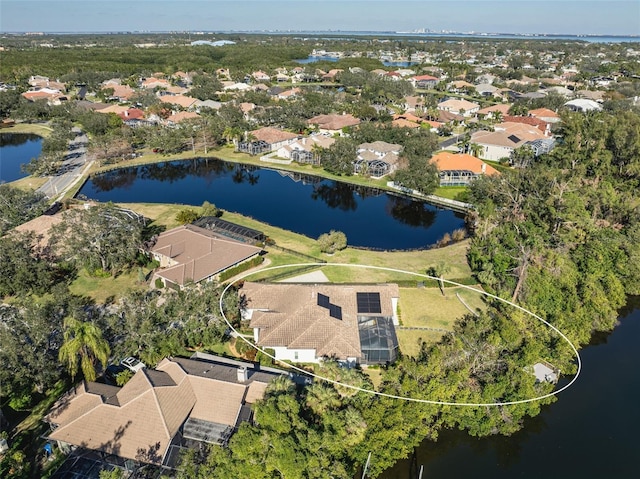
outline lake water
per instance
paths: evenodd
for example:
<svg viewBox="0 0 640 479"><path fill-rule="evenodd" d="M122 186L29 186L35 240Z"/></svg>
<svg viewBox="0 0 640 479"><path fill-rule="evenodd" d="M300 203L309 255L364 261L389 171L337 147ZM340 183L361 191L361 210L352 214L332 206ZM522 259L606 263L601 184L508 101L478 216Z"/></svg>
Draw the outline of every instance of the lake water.
<svg viewBox="0 0 640 479"><path fill-rule="evenodd" d="M383 249L403 249L424 248L437 242L444 234L465 226L463 214L438 208L429 204L369 188L360 187L306 175L299 175L216 160L194 159L116 170L93 178L84 185L79 194L101 201L174 203L199 206L206 200L225 210L234 211L266 223L314 238L332 229L345 232L349 245Z"/></svg>
<svg viewBox="0 0 640 479"><path fill-rule="evenodd" d="M637 459L640 452L640 441L637 434L640 429L640 409L637 404L640 393L640 375L637 370L640 363L640 297L633 297L626 308L620 312L620 323L611 334L598 334L589 346L582 350L583 370L580 377L573 387L560 395L556 403L545 407L540 415L525 421L524 429L510 437L473 438L460 431L444 431L436 443L425 441L417 450L414 458L401 461L380 477L387 479L413 479L417 477L420 465L424 466L423 479L468 477L500 479L525 479L554 478L571 479L640 477Z"/></svg>
<svg viewBox="0 0 640 479"><path fill-rule="evenodd" d="M4 133L0 133L0 183L11 182L29 175L21 171L21 165L29 163L31 159L40 155L42 148L42 138L36 135L30 134Z"/></svg>
<svg viewBox="0 0 640 479"><path fill-rule="evenodd" d="M316 63L321 61L336 62L341 59L336 57L314 56L307 57L309 58L293 60L296 62L302 64ZM400 67L407 67L419 64L418 62L402 61L382 61L383 66Z"/></svg>

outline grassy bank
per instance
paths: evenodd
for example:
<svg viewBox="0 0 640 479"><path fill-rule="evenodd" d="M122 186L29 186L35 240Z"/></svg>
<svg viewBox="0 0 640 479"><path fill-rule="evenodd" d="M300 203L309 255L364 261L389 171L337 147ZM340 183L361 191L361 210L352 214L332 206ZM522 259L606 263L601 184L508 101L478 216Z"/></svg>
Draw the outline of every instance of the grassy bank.
<svg viewBox="0 0 640 479"><path fill-rule="evenodd" d="M9 127L0 129L0 134L6 133L29 134L34 134L43 137L48 137L52 133L53 129L47 125L39 124L23 123L19 123Z"/></svg>

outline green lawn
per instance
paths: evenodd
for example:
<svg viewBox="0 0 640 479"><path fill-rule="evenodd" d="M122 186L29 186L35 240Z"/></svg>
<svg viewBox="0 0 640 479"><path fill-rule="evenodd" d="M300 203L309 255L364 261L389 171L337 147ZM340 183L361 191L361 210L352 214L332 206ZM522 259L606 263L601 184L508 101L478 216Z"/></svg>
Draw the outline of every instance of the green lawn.
<svg viewBox="0 0 640 479"><path fill-rule="evenodd" d="M445 288L444 297L439 288L400 288L400 320L403 327L423 327L436 328L451 331L457 319L471 313L457 297L456 292L472 310L483 310L485 306L482 294L459 287ZM419 352L422 340L428 343L437 342L445 332L426 330L396 330L400 348L403 354L414 356Z"/></svg>
<svg viewBox="0 0 640 479"><path fill-rule="evenodd" d="M144 289L148 288L147 283L141 284L138 281L138 272L136 268L134 271L120 274L116 277L97 277L91 276L84 270L80 271L77 277L70 286L71 293L77 295L90 297L99 303L103 303L109 298L119 298L129 291L135 289ZM142 268L146 276L151 270L148 268Z"/></svg>

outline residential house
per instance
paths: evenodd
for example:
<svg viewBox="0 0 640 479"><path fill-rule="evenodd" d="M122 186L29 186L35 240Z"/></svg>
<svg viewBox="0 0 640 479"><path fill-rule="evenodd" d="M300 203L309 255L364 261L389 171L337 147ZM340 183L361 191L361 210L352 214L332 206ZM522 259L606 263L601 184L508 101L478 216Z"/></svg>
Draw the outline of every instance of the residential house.
<svg viewBox="0 0 640 479"><path fill-rule="evenodd" d="M433 89L438 84L440 80L436 77L429 75L419 75L411 78L410 81L415 88L428 89Z"/></svg>
<svg viewBox="0 0 640 479"><path fill-rule="evenodd" d="M437 107L439 110L448 111L448 112L461 115L465 117L469 117L477 113L480 108L480 105L463 99L459 99L451 99L438 103Z"/></svg>
<svg viewBox="0 0 640 479"><path fill-rule="evenodd" d="M595 101L587 99L580 98L565 102L564 106L573 111L580 112L598 111L602 110L602 106Z"/></svg>
<svg viewBox="0 0 640 479"><path fill-rule="evenodd" d="M477 93L484 97L490 97L499 95L498 90L500 89L490 84L483 83L475 85L475 89Z"/></svg>
<svg viewBox="0 0 640 479"><path fill-rule="evenodd" d="M266 82L270 81L271 77L264 72L260 71L256 71L251 74L251 75L255 81L262 82Z"/></svg>
<svg viewBox="0 0 640 479"><path fill-rule="evenodd" d="M108 89L112 89L113 93L106 100L114 100L120 102L127 102L136 94L135 90L128 85L111 84L103 86L102 90Z"/></svg>
<svg viewBox="0 0 640 479"><path fill-rule="evenodd" d="M280 147L277 151L276 156L301 163L314 164L320 164L320 153L321 149L325 149L330 147L335 142L335 138L325 135L317 134L295 140L293 143Z"/></svg>
<svg viewBox="0 0 640 479"><path fill-rule="evenodd" d="M402 149L402 145L388 143L383 141L376 141L371 143L363 143L358 146L356 159L354 163L354 172L358 174L367 175L376 178L380 178L392 172L398 167L399 155Z"/></svg>
<svg viewBox="0 0 640 479"><path fill-rule="evenodd" d="M423 108L424 104L424 98L420 96L408 96L403 99L405 100L404 107L405 111L413 113L419 108Z"/></svg>
<svg viewBox="0 0 640 479"><path fill-rule="evenodd" d="M141 81L141 88L148 89L160 88L165 89L171 86L170 82L168 80L159 78L152 76Z"/></svg>
<svg viewBox="0 0 640 479"><path fill-rule="evenodd" d="M336 81L339 74L343 72L343 70L341 69L331 69L321 77L322 81L325 82L334 82Z"/></svg>
<svg viewBox="0 0 640 479"><path fill-rule="evenodd" d="M477 111L477 116L480 118L485 117L483 118L491 119L502 118L508 114L511 104L499 104L483 108Z"/></svg>
<svg viewBox="0 0 640 479"><path fill-rule="evenodd" d="M552 124L557 123L561 121L560 116L554 111L547 108L537 108L539 109L529 110L528 114L533 117Z"/></svg>
<svg viewBox="0 0 640 479"><path fill-rule="evenodd" d="M495 131L477 131L472 134L470 141L483 147L479 157L483 159L498 161L504 158L509 158L514 150L524 145L537 140L548 140L552 145L554 140L549 138L536 127L521 123L508 122L495 125Z"/></svg>
<svg viewBox="0 0 640 479"><path fill-rule="evenodd" d="M269 151L275 151L281 147L292 143L301 136L299 134L293 133L276 128L270 127L264 127L257 130L254 130L250 133L254 140L254 141L263 142L269 146Z"/></svg>
<svg viewBox="0 0 640 479"><path fill-rule="evenodd" d="M191 109L196 107L200 101L198 99L182 95L165 95L161 97L161 101L184 109Z"/></svg>
<svg viewBox="0 0 640 479"><path fill-rule="evenodd" d="M307 121L307 124L318 128L318 132L333 135L337 134L342 135L343 128L358 125L361 121L352 115L343 113L344 114L333 114L319 115L312 118Z"/></svg>
<svg viewBox="0 0 640 479"><path fill-rule="evenodd" d="M549 136L551 132L551 124L539 119L532 116L515 116L505 115L502 119L503 122L521 123L536 127L542 132L543 132L545 136Z"/></svg>
<svg viewBox="0 0 640 479"><path fill-rule="evenodd" d="M188 281L197 282L214 280L220 273L234 266L249 260L262 252L261 248L244 243L219 234L208 229L193 225L185 225L164 232L159 235L155 243L149 250L154 259L160 262L160 268L154 276L161 279L166 285L176 289L182 288Z"/></svg>
<svg viewBox="0 0 640 479"><path fill-rule="evenodd" d="M199 114L195 112L185 111L179 111L174 113L167 117L165 121L168 126L173 126L184 121L189 119L200 118Z"/></svg>
<svg viewBox="0 0 640 479"><path fill-rule="evenodd" d="M476 86L472 84L463 80L457 80L450 83L447 88L449 92L460 93L468 91L474 91Z"/></svg>
<svg viewBox="0 0 640 479"><path fill-rule="evenodd" d="M45 419L52 427L47 439L55 442L63 449L73 446L93 450L136 462L173 467L180 450L186 447L203 447L205 443L224 445L241 423L252 420L251 405L263 397L268 383L272 380L287 373L271 368L257 367L253 364L198 353L191 358L164 358L155 369L144 368L137 371L125 385L120 387L94 382L83 382L69 391L57 401Z"/></svg>
<svg viewBox="0 0 640 479"><path fill-rule="evenodd" d="M22 93L21 96L29 101L46 100L49 105L60 105L62 102L67 100L66 95L59 90L44 87L37 90L32 90Z"/></svg>
<svg viewBox="0 0 640 479"><path fill-rule="evenodd" d="M465 186L478 177L482 175L486 175L491 176L500 174L497 170L480 159L468 154L453 153L446 151L440 151L433 156L430 160L438 168L440 179L440 186Z"/></svg>
<svg viewBox="0 0 640 479"><path fill-rule="evenodd" d="M398 344L394 326L398 324L397 310L399 295L398 286L394 284L362 285L305 284L283 283L259 283L245 282L239 293L243 303L242 317L254 331L254 341L260 348L273 348L275 359L306 363L319 363L324 358L332 358L352 364L357 363L370 364L393 362L397 356Z"/></svg>

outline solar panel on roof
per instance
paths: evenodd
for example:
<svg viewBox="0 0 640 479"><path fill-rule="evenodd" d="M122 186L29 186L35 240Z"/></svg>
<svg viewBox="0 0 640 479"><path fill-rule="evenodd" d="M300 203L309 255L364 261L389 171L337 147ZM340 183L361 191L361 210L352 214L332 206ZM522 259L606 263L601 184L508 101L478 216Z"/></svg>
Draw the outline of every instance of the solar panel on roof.
<svg viewBox="0 0 640 479"><path fill-rule="evenodd" d="M515 143L517 143L521 141L520 138L515 135L512 135L508 136L508 139Z"/></svg>
<svg viewBox="0 0 640 479"><path fill-rule="evenodd" d="M357 310L358 314L375 313L381 313L381 305L380 294L377 292L357 292Z"/></svg>
<svg viewBox="0 0 640 479"><path fill-rule="evenodd" d="M318 293L317 300L317 305L325 308L329 308L330 306L330 298L324 294Z"/></svg>
<svg viewBox="0 0 640 479"><path fill-rule="evenodd" d="M341 307L333 304L329 304L329 316L339 320L342 320L342 312Z"/></svg>

